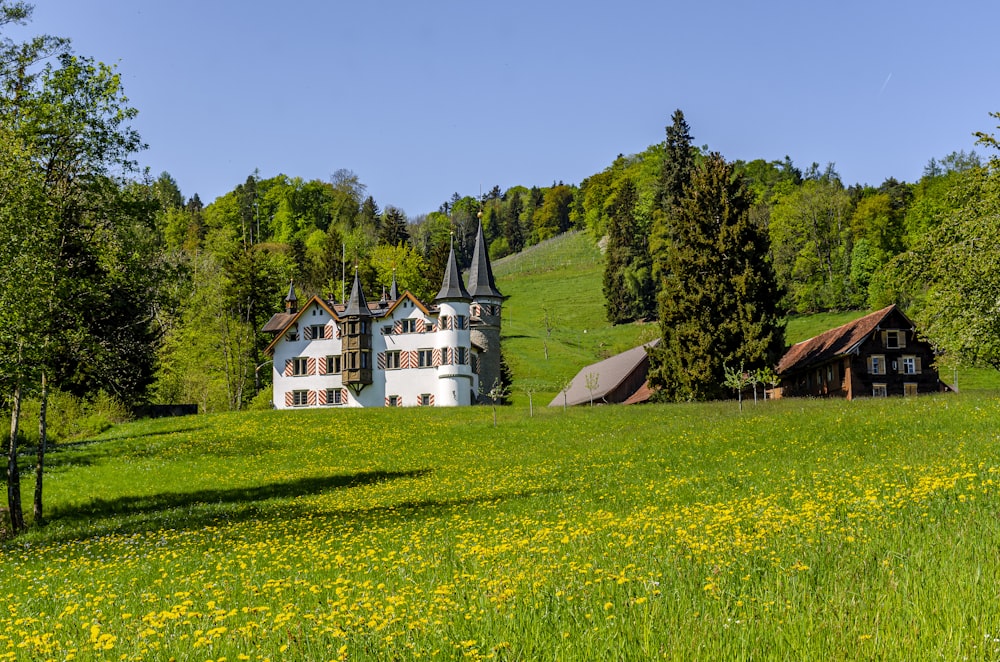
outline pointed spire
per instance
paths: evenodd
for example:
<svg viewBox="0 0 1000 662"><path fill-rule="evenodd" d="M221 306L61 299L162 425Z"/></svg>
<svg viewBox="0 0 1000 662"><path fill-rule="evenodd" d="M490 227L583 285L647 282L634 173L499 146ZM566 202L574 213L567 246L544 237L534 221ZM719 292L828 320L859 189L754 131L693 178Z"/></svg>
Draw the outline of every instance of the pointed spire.
<svg viewBox="0 0 1000 662"><path fill-rule="evenodd" d="M453 242L452 243L441 289L437 295L434 301L451 300L464 300L469 301L471 298L462 281L460 272L457 266Z"/></svg>
<svg viewBox="0 0 1000 662"><path fill-rule="evenodd" d="M393 268L392 275L392 281L389 293L390 301L397 301L399 298L399 293L396 278L396 270L397 269Z"/></svg>
<svg viewBox="0 0 1000 662"><path fill-rule="evenodd" d="M469 290L473 298L484 297L493 297L504 298L496 287L487 249L481 219L480 221L469 276Z"/></svg>
<svg viewBox="0 0 1000 662"><path fill-rule="evenodd" d="M287 313L293 313L297 312L297 298L294 287L294 280L290 278L289 290L284 300Z"/></svg>
<svg viewBox="0 0 1000 662"><path fill-rule="evenodd" d="M370 317L371 315L360 282L357 267L355 270L355 276L350 296L344 311L344 316L351 316Z"/></svg>

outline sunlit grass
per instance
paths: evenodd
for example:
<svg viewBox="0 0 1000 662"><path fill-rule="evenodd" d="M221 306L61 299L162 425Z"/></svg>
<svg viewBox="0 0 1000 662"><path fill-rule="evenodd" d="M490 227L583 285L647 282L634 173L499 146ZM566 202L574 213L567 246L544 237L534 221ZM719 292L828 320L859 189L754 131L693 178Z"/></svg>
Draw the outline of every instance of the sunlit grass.
<svg viewBox="0 0 1000 662"><path fill-rule="evenodd" d="M741 416L733 403L545 410L528 419L525 409L503 409L496 429L489 409L266 412L132 423L54 453L46 489L52 522L1 548L0 659L252 660L393 659L995 659L1000 657L998 474L997 400L963 395L853 402L787 400L749 406Z"/></svg>

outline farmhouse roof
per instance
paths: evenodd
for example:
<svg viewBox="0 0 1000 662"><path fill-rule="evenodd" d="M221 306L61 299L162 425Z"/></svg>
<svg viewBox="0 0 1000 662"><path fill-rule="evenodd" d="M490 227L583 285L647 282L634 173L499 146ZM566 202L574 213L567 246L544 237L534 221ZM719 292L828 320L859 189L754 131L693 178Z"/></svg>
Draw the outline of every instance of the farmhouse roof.
<svg viewBox="0 0 1000 662"><path fill-rule="evenodd" d="M862 342L878 329L882 323L891 313L896 312L909 322L908 318L893 304L887 307L809 339L795 344L788 350L778 363L777 372L780 375L791 373L855 352Z"/></svg>
<svg viewBox="0 0 1000 662"><path fill-rule="evenodd" d="M480 221L470 269L469 282L469 290L472 297L493 297L504 298L496 286L490 262L487 251L482 222Z"/></svg>
<svg viewBox="0 0 1000 662"><path fill-rule="evenodd" d="M453 300L462 300L469 301L471 298L462 281L460 272L458 268L453 245L450 249L448 260L441 288L434 301Z"/></svg>
<svg viewBox="0 0 1000 662"><path fill-rule="evenodd" d="M660 341L654 340L583 368L575 376L566 392L560 391L549 406L561 406L565 404L571 406L587 403L591 401L601 402L633 374L647 359L647 349L656 345ZM593 374L597 379L597 387L591 392L587 387L587 377Z"/></svg>

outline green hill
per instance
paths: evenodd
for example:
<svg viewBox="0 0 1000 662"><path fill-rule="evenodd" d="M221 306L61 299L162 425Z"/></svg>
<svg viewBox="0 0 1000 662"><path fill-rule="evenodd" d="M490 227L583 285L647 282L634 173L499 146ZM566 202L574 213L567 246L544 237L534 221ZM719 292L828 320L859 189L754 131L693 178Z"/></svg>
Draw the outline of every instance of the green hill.
<svg viewBox="0 0 1000 662"><path fill-rule="evenodd" d="M559 236L496 262L494 269L499 289L509 298L505 304L503 322L504 349L515 378L513 393L515 403L525 402L524 388L531 388L539 393L536 403L545 404L584 366L656 338L659 334L658 324L652 323L614 326L606 321L602 288L603 256L591 238L582 231ZM841 311L790 316L786 329L786 342L791 345L862 316L868 311ZM940 365L942 379L950 384L956 381L962 390L1000 389L1000 371L954 366L943 356Z"/></svg>

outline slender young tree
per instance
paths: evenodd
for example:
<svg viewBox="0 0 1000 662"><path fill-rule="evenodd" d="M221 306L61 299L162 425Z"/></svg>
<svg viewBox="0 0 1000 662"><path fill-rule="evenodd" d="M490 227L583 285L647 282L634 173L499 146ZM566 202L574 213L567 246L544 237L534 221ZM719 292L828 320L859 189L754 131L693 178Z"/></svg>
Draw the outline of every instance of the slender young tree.
<svg viewBox="0 0 1000 662"><path fill-rule="evenodd" d="M783 348L783 312L778 307L781 296L768 257L767 234L749 218L753 195L720 155L712 153L696 170L676 208L674 234L663 258L666 268L658 301L662 341L651 353L650 383L668 400L699 400L720 398L725 396L725 366L740 364L752 371L776 360Z"/></svg>

